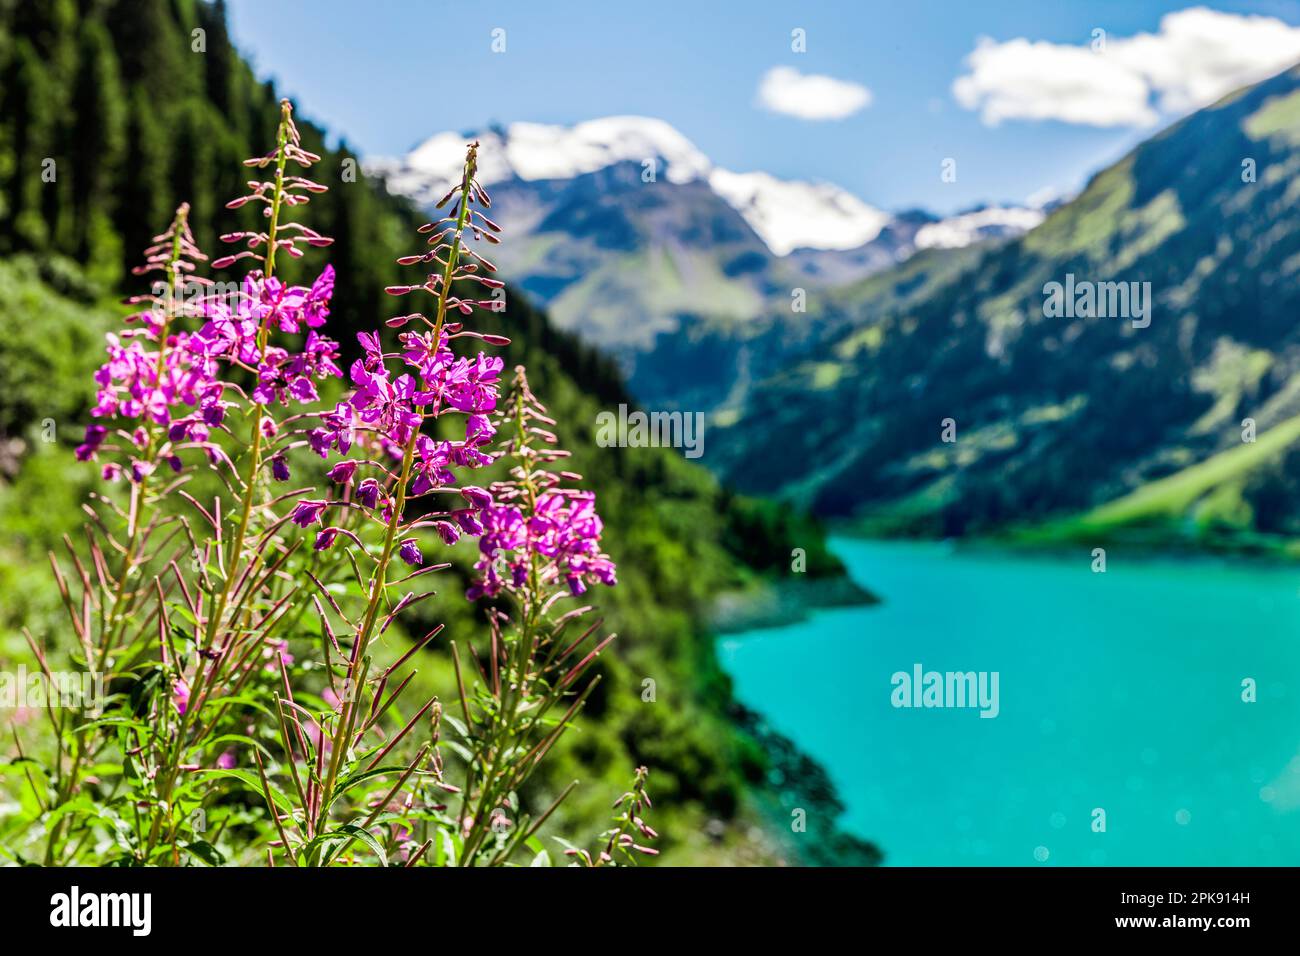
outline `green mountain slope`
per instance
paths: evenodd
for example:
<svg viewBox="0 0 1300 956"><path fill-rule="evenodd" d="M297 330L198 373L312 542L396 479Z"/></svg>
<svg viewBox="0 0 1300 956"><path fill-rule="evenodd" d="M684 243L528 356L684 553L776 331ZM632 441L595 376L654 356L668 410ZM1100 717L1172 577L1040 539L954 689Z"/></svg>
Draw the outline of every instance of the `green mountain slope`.
<svg viewBox="0 0 1300 956"><path fill-rule="evenodd" d="M1083 193L1028 234L968 260L917 298L882 302L857 289L861 316L853 327L754 389L744 408L713 441L721 473L748 490L772 492L812 504L823 514L853 517L877 529L951 535L1079 514L1243 444L1244 419L1251 419L1260 444L1229 461L1249 464L1210 510L1218 523L1288 535L1300 529L1294 496L1285 496L1299 465L1270 431L1300 414L1300 339L1295 320L1300 300L1300 190L1300 70L1292 70L1229 97L1175 124L1093 178ZM1150 282L1150 326L1119 317L1048 317L1045 286L1075 282ZM868 281L897 284L905 277L895 269ZM956 441L944 442L944 420L952 418Z"/></svg>

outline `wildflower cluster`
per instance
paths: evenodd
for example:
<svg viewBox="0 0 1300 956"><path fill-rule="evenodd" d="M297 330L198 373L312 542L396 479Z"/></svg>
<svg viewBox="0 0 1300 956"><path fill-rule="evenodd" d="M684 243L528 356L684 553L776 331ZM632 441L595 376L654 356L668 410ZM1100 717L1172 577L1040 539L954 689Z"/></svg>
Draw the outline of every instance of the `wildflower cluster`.
<svg viewBox="0 0 1300 956"><path fill-rule="evenodd" d="M193 339L209 360L222 361L251 373L255 381L251 396L254 402L261 405L317 402L316 380L343 375L336 362L339 356L338 343L316 331L327 320L334 281L334 269L328 265L310 287L286 285L275 278L247 275L233 303L227 298L215 298L201 303L208 321ZM297 335L305 325L307 332L300 352L260 342L261 330L273 328L282 333Z"/></svg>
<svg viewBox="0 0 1300 956"><path fill-rule="evenodd" d="M57 749L48 773L30 782L48 826L34 819L46 863L78 862L107 841L128 864L221 863L231 855L299 866L379 861L473 865L514 862L559 803L530 814L525 784L596 685L581 682L613 635L587 647L599 621L574 638L565 634L591 607L560 607L595 583L615 584L615 565L601 549L602 526L592 494L575 487L581 476L550 468L565 457L521 367L503 395L503 359L484 350L510 344L505 336L466 329L465 317L504 310L503 284L471 242L498 243L501 229L484 214L491 201L476 179L477 144L469 145L461 179L442 200L450 214L421 228L427 248L397 261L426 270L423 281L387 291L432 296L430 307L394 318L359 339L360 355L342 375L339 344L326 333L336 275L328 265L307 285L291 285L275 272L278 254L295 258L332 240L288 216L326 188L302 175L320 158L305 149L286 100L274 150L245 162L256 175L229 209L259 209L261 225L221 236L243 248L211 263L221 269L249 260L254 269L227 289L194 274L205 259L193 243L186 205L150 246L139 274L163 274L125 331L109 338L91 425L76 458L101 461L104 478L127 476L125 509L107 495L85 531L86 564L70 541L71 574L52 556L58 585L78 640L71 659L112 687L104 720L51 714ZM384 666L377 640L412 606L434 595L424 575L450 567L424 551L451 551L463 537L478 539L477 563L467 598L484 599L485 639L450 641L462 714L456 721L435 697L408 705L415 657L441 634L439 625ZM279 492L297 448L326 460L327 493L307 486ZM221 799L231 787L254 790L266 812L251 822L242 803ZM343 378L343 399L321 409L320 382ZM152 488L148 479L163 464L176 474L170 485ZM29 633L28 646L48 673L49 649ZM206 506L182 486L218 488ZM466 680L464 654L479 664L480 681ZM442 752L445 725L457 735L448 761ZM222 819L216 836L206 829L209 811Z"/></svg>
<svg viewBox="0 0 1300 956"><path fill-rule="evenodd" d="M90 414L117 426L117 435L125 443L119 447L111 443L106 450L122 452L121 460L109 460L101 468L104 478L116 478L124 472L138 483L162 462L179 472L182 462L169 442L180 438L159 442L158 429L169 429L178 408L206 406L219 401L223 388L213 364L191 340L190 332L173 329L183 283L201 285L210 281L193 275L196 263L207 260L195 244L188 222L189 206L183 203L167 231L155 237L144 253L145 263L132 271L138 276L155 272L163 274L151 293L126 300L134 306L147 303L150 307L128 316L127 325L139 325L107 336L108 359L95 374L97 401ZM95 460L110 433L110 425L98 421L87 426L84 442L75 451L81 461Z"/></svg>
<svg viewBox="0 0 1300 956"><path fill-rule="evenodd" d="M590 581L612 586L617 582L614 563L599 549L603 524L595 509L595 493L564 487L565 480L582 480L576 473L547 471L545 466L569 456L566 451L556 448L559 439L548 429L556 424L529 388L524 368L516 368L512 405L500 416L499 424L515 431L504 452L516 458L511 480L492 485L493 500L482 507L478 515L483 528L480 543L481 557L475 566L480 575L466 594L469 599L498 596L504 586L521 591L533 575L536 587L546 589L561 581L575 597L584 594Z"/></svg>
<svg viewBox="0 0 1300 956"><path fill-rule="evenodd" d="M504 299L472 300L455 295L453 283L474 283L498 291L504 284L486 274L496 267L466 244L467 235L495 240L500 228L474 206L488 206L491 200L475 179L477 143L469 147L464 177L442 200L440 207L459 195L456 214L425 225L420 231L429 235L429 251L399 259L399 264L435 266L423 284L389 287L389 294L431 293L436 299L432 317L416 311L388 321L389 328L417 323L424 328L399 334L399 349L386 353L379 331L358 334L363 354L348 370L354 394L327 414L309 436L311 447L324 458L334 451L347 455L355 444L373 458L344 458L329 471L330 478L351 492L350 502L383 524L396 521L396 510L417 499L428 503L428 510L401 530L433 526L446 544L453 544L462 533L477 535L483 529L476 513L491 502L487 494L473 484L458 487L463 506L457 507L435 497L457 490L457 470L473 470L492 464L493 456L484 450L496 433L487 415L496 408L503 360L480 351L474 357L457 357L450 343L460 338L480 339L491 345L509 344L504 336L474 333L447 319L449 309L468 316L476 306L498 311ZM424 427L449 413L464 415L463 439L436 439ZM329 503L306 499L295 510L292 520L305 527L322 520ZM408 564L419 566L423 559L414 538L402 537L398 555ZM316 548L332 546L341 529L328 525L317 534Z"/></svg>

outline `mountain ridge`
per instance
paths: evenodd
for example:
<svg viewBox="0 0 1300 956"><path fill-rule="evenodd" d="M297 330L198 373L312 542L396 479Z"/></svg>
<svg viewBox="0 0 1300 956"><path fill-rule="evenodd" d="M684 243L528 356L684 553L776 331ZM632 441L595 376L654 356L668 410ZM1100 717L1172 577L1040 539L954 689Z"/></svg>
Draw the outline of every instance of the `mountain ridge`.
<svg viewBox="0 0 1300 956"><path fill-rule="evenodd" d="M486 186L515 178L527 182L574 178L623 162L634 162L658 176L678 185L702 179L744 218L778 258L799 249L852 250L868 244L895 218L834 183L780 178L762 171L737 172L716 165L686 137L661 118L627 115L596 118L569 126L523 122L462 133L443 131L427 137L402 157L373 157L366 161L367 171L384 179L392 190L425 205L437 201L456 177L456 157L467 139L477 139L486 146L480 176ZM933 216L935 222L964 219L983 210L1006 210L1009 214L968 226L966 231L1004 227L1004 235L1024 228L1022 223L1042 220L1035 207L982 204L947 217ZM957 242L958 232L946 241Z"/></svg>
<svg viewBox="0 0 1300 956"><path fill-rule="evenodd" d="M495 215L512 223L512 239L494 258L502 273L545 307L557 325L615 357L636 398L649 407L717 412L742 402L747 384L779 362L782 342L811 335L800 307L833 287L855 282L930 249L957 252L977 243L1005 241L1042 216L1039 210L984 206L947 220L917 209L889 215L834 185L778 179L763 172L737 173L718 167L667 122L643 117L609 117L567 127L525 123L464 134L440 133L425 139L403 160L371 160L365 165L394 191L429 206L440 199L454 173L453 159L468 137L484 143L483 181L493 189Z"/></svg>
<svg viewBox="0 0 1300 956"><path fill-rule="evenodd" d="M1300 67L1232 94L1163 130L1093 177L1082 192L1025 235L975 253L918 296L888 298L905 285L907 264L874 276L853 294L840 290L837 308L849 316L833 338L749 390L746 403L714 436L714 468L749 490L780 495L876 530L956 536L1089 512L1251 440L1300 414L1300 340L1292 319L1300 303L1300 222L1293 183L1300 177ZM1300 534L1295 495L1300 459L1287 442L1248 469L1223 469L1223 480L1212 486L1188 479L1180 487L1201 489L1183 506L1163 514L1128 509L1134 519L1168 521L1178 533L1201 537L1229 529ZM1150 283L1155 318L1145 330L1122 317L1051 318L1043 306L1048 287L1072 274L1086 280ZM954 442L941 438L946 420L956 429Z"/></svg>

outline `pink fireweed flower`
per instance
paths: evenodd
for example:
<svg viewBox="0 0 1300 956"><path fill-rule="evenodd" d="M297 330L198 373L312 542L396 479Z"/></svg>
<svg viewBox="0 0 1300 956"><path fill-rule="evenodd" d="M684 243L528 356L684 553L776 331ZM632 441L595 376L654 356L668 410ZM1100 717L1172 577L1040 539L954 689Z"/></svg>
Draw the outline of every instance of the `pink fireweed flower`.
<svg viewBox="0 0 1300 956"><path fill-rule="evenodd" d="M327 476L334 482L342 484L350 484L357 468L358 463L353 460L344 460L337 464L327 472Z"/></svg>
<svg viewBox="0 0 1300 956"><path fill-rule="evenodd" d="M328 477L345 488L338 493L369 520L383 521L397 536L396 558L416 568L426 561L416 538L403 536L415 527L433 527L447 546L456 543L462 534L478 535L485 529L477 514L493 503L491 491L470 482L469 473L492 464L498 457L489 447L498 431L490 416L497 411L504 360L481 351L459 356L453 349L453 339L473 337L489 347L510 344L506 337L465 331L459 321L448 321L448 313L471 314L476 306L499 311L497 300L486 305L449 294L453 282L461 289L475 282L497 291L504 284L485 275L496 268L466 245L471 240L499 230L470 206L490 202L474 178L477 147L470 147L462 181L449 195L460 193L457 213L419 229L431 234L426 251L397 260L403 265L421 265L433 271L423 283L388 287L389 294L432 293L438 300L434 318L413 311L386 322L391 329L417 323L423 327L399 333L395 350L387 348L379 330L358 333L361 355L347 369L352 392L307 433L308 445L324 459L334 450L345 456L354 442L367 453L332 465ZM435 432L427 423L457 414L464 415L463 433L443 421ZM404 524L406 506L420 498L422 513ZM317 535L317 549L329 548L336 538L325 530ZM458 490L468 507L450 507L452 492Z"/></svg>
<svg viewBox="0 0 1300 956"><path fill-rule="evenodd" d="M543 582L562 581L575 596L584 593L588 583L597 582L611 586L617 583L615 564L599 550L603 524L595 511L595 496L590 492L547 493L538 498L535 514L526 519L520 508L510 505L491 504L479 511L484 528L480 541L481 560L475 565L484 577L470 589L471 600L484 596L493 597L506 585L498 572L502 564L510 571L512 587L520 586L534 557L538 558Z"/></svg>
<svg viewBox="0 0 1300 956"><path fill-rule="evenodd" d="M245 287L248 304L247 314L261 327L273 323L283 332L297 334L302 323L312 329L323 325L329 313L329 301L333 291L335 274L332 266L327 265L310 287L288 286L275 277L265 280L251 276Z"/></svg>
<svg viewBox="0 0 1300 956"><path fill-rule="evenodd" d="M96 424L92 424L87 426L84 438L84 443L75 449L75 457L81 461L91 460L107 434L108 429L104 426Z"/></svg>
<svg viewBox="0 0 1300 956"><path fill-rule="evenodd" d="M211 281L193 276L194 260L205 259L194 246L187 224L188 206L181 206L171 227L146 252L146 264L136 274L164 269L177 287L154 295L134 297L131 302L152 304L150 309L127 318L141 327L107 335L107 360L95 375L97 392L92 414L97 418L164 426L165 441L156 445L148 433L138 428L131 460L123 471L135 482L154 471L149 456L179 471L181 461L167 443L194 442L205 450L213 464L225 460L224 453L209 443L210 429L221 427L231 404L226 393L241 394L223 376L253 372L252 401L261 404L317 401L317 380L340 376L338 343L316 331L326 320L335 279L332 267L326 267L309 287L292 286L254 271L245 277L236 296L228 297L211 293ZM109 429L93 424L75 454L81 460L95 460ZM307 331L300 350L258 341L263 330L295 334L305 325ZM195 331L177 328L180 318L198 318L203 325ZM307 230L296 237L316 246L330 241ZM282 457L271 465L275 480L288 480ZM263 419L268 439L274 435L274 421ZM185 283L207 294L185 295Z"/></svg>
<svg viewBox="0 0 1300 956"><path fill-rule="evenodd" d="M373 509L377 507L380 496L380 485L376 478L366 478L357 486L356 495L357 502L368 509Z"/></svg>
<svg viewBox="0 0 1300 956"><path fill-rule="evenodd" d="M464 533L474 536L478 536L484 534L484 526L475 512L470 509L458 509L451 512L451 516Z"/></svg>
<svg viewBox="0 0 1300 956"><path fill-rule="evenodd" d="M286 667L293 664L294 658L288 649L288 640L271 641L263 650L262 657L268 661L264 668L269 671L278 671L281 663ZM278 656L279 664L275 661Z"/></svg>
<svg viewBox="0 0 1300 956"><path fill-rule="evenodd" d="M596 511L594 493L562 487L561 481L581 476L548 471L542 466L566 457L567 453L553 447L534 448L533 441L552 447L557 443L554 433L537 425L554 425L530 390L522 367L517 368L512 393L496 425L505 432L515 432L504 451L517 461L510 481L494 483L490 492L468 485L460 491L471 507L452 514L462 528L471 517L481 525L480 558L475 567L480 575L466 593L470 600L495 597L504 589L521 590L534 574L540 586L565 586L572 595L582 595L590 583L617 584L615 563L600 549L604 525Z"/></svg>
<svg viewBox="0 0 1300 956"><path fill-rule="evenodd" d="M208 321L190 343L192 348L212 361L223 361L254 369L258 378L252 397L259 404L317 401L316 379L343 376L338 364L338 343L315 331L329 313L328 304L334 281L333 269L328 265L310 288L285 285L275 278L265 280L256 272L245 277L235 306L221 298L203 299L201 306ZM300 353L278 346L260 347L259 338L262 328L275 328L284 333L297 334L302 324L309 326Z"/></svg>
<svg viewBox="0 0 1300 956"><path fill-rule="evenodd" d="M195 407L204 398L220 388L214 377L216 371L203 360L195 362L186 349L187 335L169 336L172 347L161 353L148 349L137 339L124 345L118 336L109 334L107 350L109 359L95 375L98 386L97 401L90 413L97 418L116 419L127 425L130 420L146 421L155 425L167 426L170 436L173 417L189 414L183 406ZM81 460L94 460L107 431L92 425L76 455ZM133 444L143 451L149 442L138 429L133 435Z"/></svg>
<svg viewBox="0 0 1300 956"><path fill-rule="evenodd" d="M479 510L487 507L492 504L493 500L491 495L485 490L480 487L474 486L464 486L460 492L461 496L473 507Z"/></svg>
<svg viewBox="0 0 1300 956"><path fill-rule="evenodd" d="M414 479L411 484L411 495L420 495L438 487L454 484L455 476L450 467L452 450L450 442L435 442L426 435L421 434L416 440L416 452L418 459L413 465Z"/></svg>
<svg viewBox="0 0 1300 956"><path fill-rule="evenodd" d="M417 541L411 537L401 542L398 552L400 558L409 565L417 568L423 564L423 557L419 549Z"/></svg>
<svg viewBox="0 0 1300 956"><path fill-rule="evenodd" d="M393 375L382 363L376 335L358 335L366 355L352 364L348 375L355 388L353 394L329 416L322 416L322 425L309 435L310 445L324 457L333 446L345 454L358 427L372 432L380 446L399 453L423 422L450 409L472 412L465 424L465 440L436 442L424 434L415 438L420 463L415 469L417 487L410 492L415 496L455 481L452 467L478 468L490 464L493 458L481 450L495 434L484 413L495 409L502 360L480 353L474 360L454 359L446 348L437 360L417 350L404 352L404 359L416 372Z"/></svg>
<svg viewBox="0 0 1300 956"><path fill-rule="evenodd" d="M340 402L333 411L320 414L322 426L310 432L308 438L310 446L322 459L328 458L330 449L337 448L340 453L347 454L356 439L356 430L351 406L345 402Z"/></svg>
<svg viewBox="0 0 1300 956"><path fill-rule="evenodd" d="M331 502L325 501L302 500L295 507L291 514L291 521L301 527L305 528L312 524L320 521L323 513L329 506Z"/></svg>

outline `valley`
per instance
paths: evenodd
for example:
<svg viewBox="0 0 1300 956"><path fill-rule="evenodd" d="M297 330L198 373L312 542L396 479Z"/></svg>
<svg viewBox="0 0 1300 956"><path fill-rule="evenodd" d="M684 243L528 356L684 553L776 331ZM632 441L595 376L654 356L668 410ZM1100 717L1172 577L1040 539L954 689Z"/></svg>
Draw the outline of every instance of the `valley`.
<svg viewBox="0 0 1300 956"><path fill-rule="evenodd" d="M1162 539L1209 543L1300 534L1300 511L1283 489L1300 488L1300 462L1282 425L1300 413L1300 339L1294 331L1300 228L1291 185L1300 173L1300 138L1294 125L1300 82L1294 69L1236 93L1176 123L1093 177L1077 197L1041 208L988 207L944 219L916 210L889 215L834 187L720 169L665 122L618 116L566 128L523 124L486 131L505 158L491 171L506 215L526 233L501 266L565 328L615 359L643 408L705 413L710 442L702 463L744 491L777 497L872 533L942 536L999 533L1013 526L1051 529L1165 523ZM441 152L455 134L438 134L401 159L371 162L392 189L420 200L438 192L447 175ZM1241 444L1241 422L1248 418L1270 439L1237 457L1230 481L1205 483L1196 468ZM1200 492L1162 510L1132 507L1174 485ZM958 424L959 442L938 443L938 423L950 416Z"/></svg>

